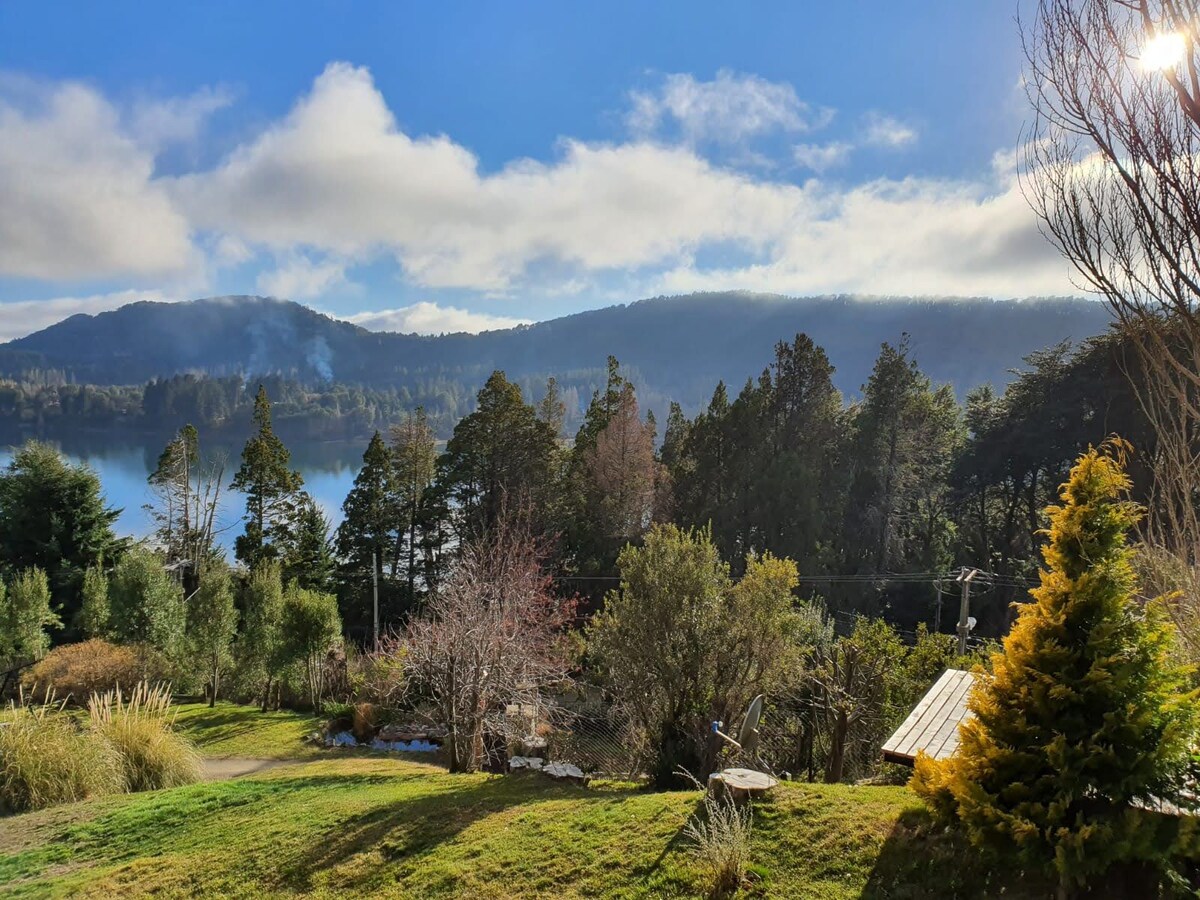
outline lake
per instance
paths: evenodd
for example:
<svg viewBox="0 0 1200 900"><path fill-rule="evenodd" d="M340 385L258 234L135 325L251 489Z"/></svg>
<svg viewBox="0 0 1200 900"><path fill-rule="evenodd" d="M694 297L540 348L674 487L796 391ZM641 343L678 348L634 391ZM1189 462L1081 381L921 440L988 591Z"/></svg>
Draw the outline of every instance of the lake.
<svg viewBox="0 0 1200 900"><path fill-rule="evenodd" d="M119 534L146 537L152 529L150 518L143 506L152 499L146 479L156 465L162 446L149 446L133 440L123 441L106 438L75 438L68 441L52 441L72 463L85 463L97 473L101 480L107 504L122 509L116 527ZM346 443L323 443L290 447L293 467L300 471L305 481L304 487L322 507L335 528L341 521L341 507L359 469L365 447ZM240 447L219 449L227 456L226 471L218 511L219 543L232 554L233 541L241 531L241 517L244 510L244 495L226 490L240 462ZM0 446L0 466L8 465L13 455L11 446Z"/></svg>

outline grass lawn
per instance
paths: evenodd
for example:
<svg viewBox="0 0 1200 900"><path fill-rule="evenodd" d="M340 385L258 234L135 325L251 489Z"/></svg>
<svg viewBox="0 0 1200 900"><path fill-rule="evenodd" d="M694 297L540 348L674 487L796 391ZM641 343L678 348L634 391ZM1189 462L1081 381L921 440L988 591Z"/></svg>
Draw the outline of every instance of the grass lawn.
<svg viewBox="0 0 1200 900"><path fill-rule="evenodd" d="M629 785L596 782L587 788L556 784L539 776L452 776L431 765L376 756L340 756L298 744L312 720L286 713L261 717L261 729L246 726L236 708L218 707L216 718L206 709L185 707L179 721L211 754L278 757L280 740L311 758L258 775L156 792L101 799L0 820L0 896L330 896L345 891L355 895L426 898L703 897L707 882L679 831L701 799L697 792L651 793ZM918 801L904 788L785 784L756 808L752 859L756 878L741 896L791 898L980 898L996 896L1044 897L1045 889L1013 890L990 879L978 856L947 835L933 832Z"/></svg>
<svg viewBox="0 0 1200 900"><path fill-rule="evenodd" d="M313 716L285 710L262 713L257 707L218 702L212 710L206 703L176 703L175 729L193 740L206 757L238 757L272 759L312 759L326 757L324 748L304 743L304 739L323 725L322 720Z"/></svg>

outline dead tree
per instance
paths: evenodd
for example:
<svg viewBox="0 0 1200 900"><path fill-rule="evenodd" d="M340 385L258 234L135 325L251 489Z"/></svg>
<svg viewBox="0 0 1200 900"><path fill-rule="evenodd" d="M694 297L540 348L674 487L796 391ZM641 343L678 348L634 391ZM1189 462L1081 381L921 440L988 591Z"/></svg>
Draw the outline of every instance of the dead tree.
<svg viewBox="0 0 1200 900"><path fill-rule="evenodd" d="M564 680L571 663L565 628L574 614L574 603L555 595L550 577L542 570L543 550L529 530L527 515L504 515L494 529L464 545L454 573L428 601L422 616L411 621L402 639L405 667L416 689L433 701L441 724L448 729L449 768L453 772L476 771L486 763L485 734L490 731L503 732L511 722L505 708L544 705L545 697Z"/></svg>

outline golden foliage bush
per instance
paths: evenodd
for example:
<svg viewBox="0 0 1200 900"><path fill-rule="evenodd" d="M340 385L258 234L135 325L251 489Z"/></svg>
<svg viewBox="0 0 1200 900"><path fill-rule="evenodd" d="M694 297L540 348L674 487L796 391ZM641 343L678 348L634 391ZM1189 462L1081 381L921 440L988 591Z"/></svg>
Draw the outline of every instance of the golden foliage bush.
<svg viewBox="0 0 1200 900"><path fill-rule="evenodd" d="M169 680L170 666L155 650L141 646L116 645L101 639L93 639L58 647L33 666L22 680L26 690L37 700L44 701L51 695L67 703L83 705L93 693L100 693L120 688L128 691L141 681L153 683Z"/></svg>

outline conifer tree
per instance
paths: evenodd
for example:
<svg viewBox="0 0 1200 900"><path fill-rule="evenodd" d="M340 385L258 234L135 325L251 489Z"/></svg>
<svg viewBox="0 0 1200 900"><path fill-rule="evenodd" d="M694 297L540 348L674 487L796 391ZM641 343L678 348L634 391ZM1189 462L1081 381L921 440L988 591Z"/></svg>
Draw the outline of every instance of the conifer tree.
<svg viewBox="0 0 1200 900"><path fill-rule="evenodd" d="M307 492L301 491L298 496L294 521L288 535L283 557L283 577L285 582L295 580L304 588L327 592L333 591L336 562L331 545L330 521L319 505Z"/></svg>
<svg viewBox="0 0 1200 900"><path fill-rule="evenodd" d="M274 432L271 420L271 405L264 386L260 385L255 400L253 416L256 430L243 449L241 466L230 487L246 494L245 532L236 538L235 553L238 560L251 568L264 558L273 558L279 555L279 544L285 537L303 479L298 472L290 468L290 452Z"/></svg>
<svg viewBox="0 0 1200 900"><path fill-rule="evenodd" d="M1050 526L1039 587L1031 592L1035 601L1023 607L1001 653L993 656L993 675L983 677L969 701L974 717L962 726L958 755L942 762L919 758L912 786L949 820L958 817L974 840L1016 849L1027 862L1056 870L1065 892L1116 865L1164 863L1190 829L1162 827L1171 821L1143 808L1160 800L1177 801L1198 725L1195 693L1189 692L1187 671L1172 660L1172 628L1155 604L1139 607L1127 533L1141 517L1141 509L1126 498L1131 483L1123 469L1124 444L1114 441L1081 456L1061 491L1061 505L1048 507Z"/></svg>
<svg viewBox="0 0 1200 900"><path fill-rule="evenodd" d="M343 619L348 626L359 629L364 634L370 631L373 617L372 602L372 573L379 580L381 595L386 595L381 603L381 616L385 616L390 596L389 587L384 578L385 564L392 561L399 519L393 458L379 432L375 432L363 456L363 464L343 505L343 521L337 531L337 551L342 563L342 579L347 588L341 594Z"/></svg>
<svg viewBox="0 0 1200 900"><path fill-rule="evenodd" d="M45 572L49 580L53 607L68 625L72 626L79 609L83 572L101 558L116 559L125 544L115 537L112 527L121 511L107 506L98 475L85 465L70 465L53 446L31 441L20 448L0 474L0 569L9 576L34 566Z"/></svg>
<svg viewBox="0 0 1200 900"><path fill-rule="evenodd" d="M557 379L552 376L547 381L544 395L537 405L537 418L548 425L553 431L556 439L561 436L566 416L566 405L561 396L561 392L558 386Z"/></svg>
<svg viewBox="0 0 1200 900"><path fill-rule="evenodd" d="M439 462L439 479L448 507L455 510L456 526L460 542L487 533L495 528L505 510L528 506L538 524L542 525L551 478L556 439L551 427L537 418L535 409L525 402L519 386L509 381L502 371L494 371L477 396L477 409L458 423Z"/></svg>
<svg viewBox="0 0 1200 900"><path fill-rule="evenodd" d="M396 485L399 509L405 528L397 532L396 549L393 569L399 569L399 559L403 546L407 548L406 571L409 603L414 601L416 589L418 530L425 507L425 501L435 478L437 457L435 436L423 408L419 407L408 415L402 424L393 428L391 433Z"/></svg>

